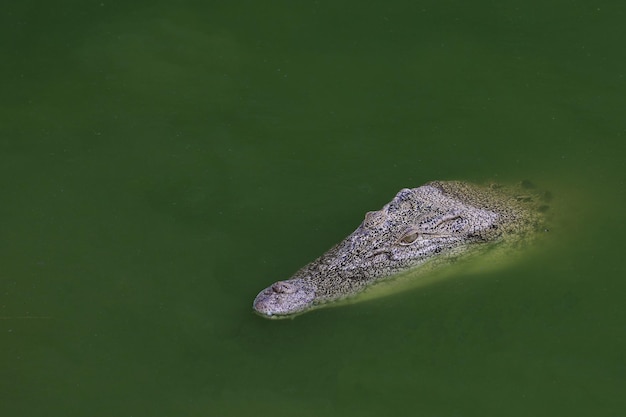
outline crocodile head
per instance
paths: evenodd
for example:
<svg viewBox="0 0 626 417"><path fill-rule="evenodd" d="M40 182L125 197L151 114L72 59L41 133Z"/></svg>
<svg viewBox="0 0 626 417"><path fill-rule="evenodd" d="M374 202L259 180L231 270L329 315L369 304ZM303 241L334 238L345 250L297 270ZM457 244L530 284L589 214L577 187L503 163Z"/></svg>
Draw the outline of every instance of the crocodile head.
<svg viewBox="0 0 626 417"><path fill-rule="evenodd" d="M256 312L266 317L277 318L298 314L325 303L355 295L376 282L424 263L434 258L462 252L469 244L489 242L501 234L499 228L510 213L500 212L489 205L478 205L475 200L465 198L446 187L446 183L432 183L418 188L403 189L379 211L368 212L360 226L350 235L319 258L302 268L289 280L279 281L260 292L252 304Z"/></svg>

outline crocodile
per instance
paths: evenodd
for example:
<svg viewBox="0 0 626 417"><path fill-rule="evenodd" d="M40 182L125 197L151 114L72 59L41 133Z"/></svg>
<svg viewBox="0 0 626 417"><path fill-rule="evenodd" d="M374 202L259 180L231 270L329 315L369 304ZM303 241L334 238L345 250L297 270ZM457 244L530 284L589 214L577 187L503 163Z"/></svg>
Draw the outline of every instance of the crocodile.
<svg viewBox="0 0 626 417"><path fill-rule="evenodd" d="M282 318L291 317L357 295L377 284L436 260L458 258L481 249L505 242L518 244L531 238L543 227L547 196L535 191L534 186L526 181L514 186L492 185L483 186L459 181L433 181L417 188L404 188L380 210L367 212L362 222L355 231L320 257L299 270L289 279L276 282L259 293L253 303L254 311L265 318Z"/></svg>

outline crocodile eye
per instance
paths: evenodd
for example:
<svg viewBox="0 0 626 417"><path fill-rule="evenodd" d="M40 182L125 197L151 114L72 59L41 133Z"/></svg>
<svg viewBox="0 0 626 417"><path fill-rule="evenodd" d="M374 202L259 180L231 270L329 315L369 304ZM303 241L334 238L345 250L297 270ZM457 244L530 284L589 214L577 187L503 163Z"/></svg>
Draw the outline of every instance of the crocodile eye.
<svg viewBox="0 0 626 417"><path fill-rule="evenodd" d="M402 245L409 245L415 242L418 238L419 234L417 230L408 230L399 240L399 244Z"/></svg>

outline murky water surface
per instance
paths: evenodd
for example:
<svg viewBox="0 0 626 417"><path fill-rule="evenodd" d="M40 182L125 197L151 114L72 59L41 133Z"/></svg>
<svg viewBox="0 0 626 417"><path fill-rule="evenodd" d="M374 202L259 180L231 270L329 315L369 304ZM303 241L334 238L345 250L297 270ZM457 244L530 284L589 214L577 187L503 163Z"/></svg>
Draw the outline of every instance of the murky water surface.
<svg viewBox="0 0 626 417"><path fill-rule="evenodd" d="M623 52L626 6L616 3L492 3L488 2L294 3L107 3L63 2L13 5L4 9L0 143L0 416L370 416L393 415L454 416L617 416L626 413L624 220L626 57ZM434 179L511 182L527 178L553 193L553 222L547 238L520 261L502 268L474 267L397 294L349 306L320 310L286 321L267 321L251 313L254 295L273 281L284 279L352 231L366 211L381 208L401 187L414 187Z"/></svg>

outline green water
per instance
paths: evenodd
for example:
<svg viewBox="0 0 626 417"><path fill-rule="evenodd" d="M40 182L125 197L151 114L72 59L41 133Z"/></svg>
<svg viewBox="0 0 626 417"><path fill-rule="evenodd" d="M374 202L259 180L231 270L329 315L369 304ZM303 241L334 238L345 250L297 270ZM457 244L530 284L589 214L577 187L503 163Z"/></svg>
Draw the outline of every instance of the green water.
<svg viewBox="0 0 626 417"><path fill-rule="evenodd" d="M4 7L1 19L0 210L0 416L54 416L621 416L626 414L626 327L624 245L626 102L626 4L616 1L529 2L222 2L24 2ZM513 181L526 178L554 193L554 222L546 243L523 261L500 270L467 273L399 294L345 307L321 310L288 321L268 321L254 315L250 306L256 293L273 281L284 279L352 231L366 211L381 208L401 187L415 187L429 180Z"/></svg>

